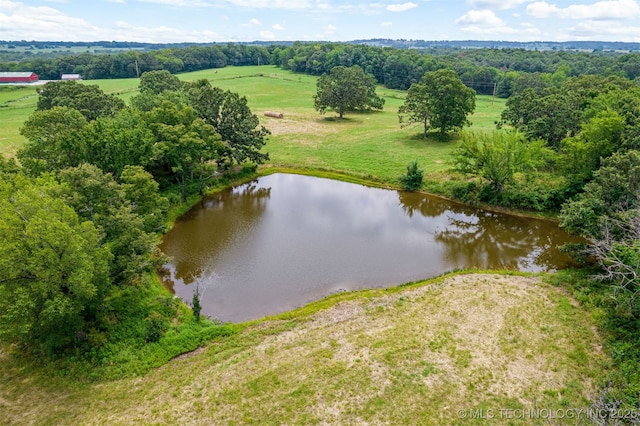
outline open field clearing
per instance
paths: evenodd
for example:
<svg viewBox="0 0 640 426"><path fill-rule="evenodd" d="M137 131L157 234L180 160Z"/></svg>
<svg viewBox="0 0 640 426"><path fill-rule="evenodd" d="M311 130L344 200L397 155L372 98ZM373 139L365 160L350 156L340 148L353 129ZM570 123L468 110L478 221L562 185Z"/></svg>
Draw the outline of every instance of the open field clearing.
<svg viewBox="0 0 640 426"><path fill-rule="evenodd" d="M25 373L20 367L1 364L0 411L8 424L406 424L458 424L458 410L570 409L584 408L605 367L605 360L587 314L562 291L543 283L539 277L486 274L463 274L444 277L419 285L383 290L340 294L288 314L248 325L240 334L178 358L144 376L96 384L66 383L64 378ZM492 424L545 424L545 420L493 418Z"/></svg>
<svg viewBox="0 0 640 426"><path fill-rule="evenodd" d="M432 425L470 423L460 418L470 413L500 413L504 410L554 410L587 409L595 392L604 385L611 367L594 326L596 313L585 309L563 291L544 282L546 275L475 273L456 273L420 283L387 289L340 293L278 316L235 326L228 336L216 338L204 347L180 356L157 369L131 368L119 375L101 376L97 369L118 371L120 361L134 365L139 354L130 346L113 358L96 356L95 371L56 370L52 365L35 365L0 350L0 424L261 424L421 424ZM262 167L330 175L332 171L373 183L396 184L410 162L416 160L430 178L437 179L446 168L456 140L423 139L421 127L400 127L397 114L406 93L379 87L377 92L387 100L383 111L348 113L342 121L331 111L322 116L312 108L317 77L295 74L270 66L217 69L179 75L182 80L210 79L214 85L243 95L262 124L272 132L265 148L272 160ZM13 156L25 142L18 130L37 105L36 87L0 90L0 153ZM479 95L475 114L471 118L473 131L492 131L506 101ZM137 94L138 79L85 81L128 100ZM493 417L490 424L547 424L547 418ZM121 377L117 380L82 381L79 377ZM265 110L283 113L283 118L265 117ZM168 358L157 357L145 365L161 365ZM487 425L487 417L471 422ZM68 362L83 365L80 358Z"/></svg>
<svg viewBox="0 0 640 426"><path fill-rule="evenodd" d="M0 86L0 154L13 156L26 140L19 134L19 129L24 122L35 109L37 101L37 97L36 86Z"/></svg>
<svg viewBox="0 0 640 426"><path fill-rule="evenodd" d="M181 74L180 79L191 81L207 77L216 86L239 93L247 98L250 108L259 117L262 124L272 132L264 149L270 153L271 161L266 165L334 171L378 181L393 182L404 172L406 165L416 159L428 174L448 169L447 160L456 140L444 141L421 138L421 127L400 128L396 111L403 102L404 92L378 87L378 92L386 101L384 110L348 114L340 122L331 110L323 116L313 109L313 96L316 91L316 77L297 74L270 66L252 67L232 67ZM19 133L19 128L36 106L35 88L28 87L20 100L0 109L0 153L12 156L25 141ZM471 118L473 131L491 131L504 108L505 99L493 99L488 96L478 96L476 112ZM116 93L127 101L137 93L138 79L84 81L88 84L98 84L106 93ZM264 117L265 110L284 113L283 119ZM0 91L0 105L3 101L4 94Z"/></svg>

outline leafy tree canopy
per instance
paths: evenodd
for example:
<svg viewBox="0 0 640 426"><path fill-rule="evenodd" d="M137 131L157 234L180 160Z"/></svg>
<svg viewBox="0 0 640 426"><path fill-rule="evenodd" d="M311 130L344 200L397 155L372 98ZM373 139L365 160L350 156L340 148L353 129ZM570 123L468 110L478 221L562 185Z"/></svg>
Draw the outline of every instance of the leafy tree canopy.
<svg viewBox="0 0 640 426"><path fill-rule="evenodd" d="M592 107L598 108L602 107L602 101L597 101L598 98L611 92L630 89L634 86L631 81L615 76L582 76L568 79L558 88L551 88L539 91L529 88L511 97L507 101L505 110L502 114L502 124L507 124L519 129L532 139L544 139L551 147L558 148L563 139L574 136L580 131L582 122L597 113Z"/></svg>
<svg viewBox="0 0 640 426"><path fill-rule="evenodd" d="M140 78L139 89L141 92L148 91L157 94L167 91L179 91L183 83L177 77L173 75L167 70L155 70L143 73Z"/></svg>
<svg viewBox="0 0 640 426"><path fill-rule="evenodd" d="M571 232L585 237L588 241L583 253L600 267L600 272L594 277L610 283L613 299L625 314L637 320L640 316L640 151L630 150L616 153L602 161L602 166L594 174L594 179L583 187L585 191L564 205L561 214L561 225Z"/></svg>
<svg viewBox="0 0 640 426"><path fill-rule="evenodd" d="M329 74L324 74L317 80L317 92L314 96L314 108L321 113L325 112L327 108L331 108L338 113L341 120L347 111L370 109L382 109L385 101L375 93L376 80L374 76L364 72L360 66L355 65L351 67L339 66L332 68Z"/></svg>
<svg viewBox="0 0 640 426"><path fill-rule="evenodd" d="M48 192L57 185L50 180L34 183L18 175L13 187L4 182L0 183L0 268L3 272L0 281L0 339L7 341L18 341L39 352L53 352L72 344L80 338L95 322L96 315L110 283L107 265L111 258L109 250L99 244L99 232L91 222L82 220L62 199L53 196Z"/></svg>
<svg viewBox="0 0 640 426"><path fill-rule="evenodd" d="M452 161L455 169L465 174L477 176L487 181L496 193L501 193L507 185L513 183L515 173L532 170L542 167L549 156L545 151L543 141L528 142L522 133L506 131L497 131L489 134L465 132L459 144L454 151Z"/></svg>
<svg viewBox="0 0 640 426"><path fill-rule="evenodd" d="M607 218L615 218L626 211L639 208L640 199L640 152L635 150L618 152L606 159L602 160L602 165L594 174L594 179L584 186L584 191L564 206L561 214L562 224L568 231L591 238L601 238L603 221Z"/></svg>
<svg viewBox="0 0 640 426"><path fill-rule="evenodd" d="M475 91L465 86L454 70L447 69L440 70L426 73L419 83L414 83L409 90L404 104L399 108L399 117L401 123L406 121L410 124L419 123L423 125L425 138L429 128L439 129L440 135L444 136L448 132L459 130L470 124L468 117L475 109Z"/></svg>
<svg viewBox="0 0 640 426"><path fill-rule="evenodd" d="M62 185L59 194L76 212L82 219L91 221L101 233L101 244L109 248L114 257L110 265L110 273L114 282L122 284L136 280L143 273L152 269L155 265L152 255L155 244L155 235L145 231L145 220L135 210L127 196L127 192L109 173L105 173L95 166L90 164L84 164L78 167L66 169L60 172L60 178ZM129 194L134 194L129 187Z"/></svg>
<svg viewBox="0 0 640 426"><path fill-rule="evenodd" d="M124 101L114 95L109 95L103 92L98 85L88 85L71 80L69 81L58 81L46 83L39 91L39 97L37 105L37 111L49 110L56 106L64 106L78 110L88 121L94 120L98 117L112 115L125 107Z"/></svg>
<svg viewBox="0 0 640 426"><path fill-rule="evenodd" d="M239 163L250 161L256 164L261 164L269 159L268 153L260 152L266 143L265 139L270 133L265 127L260 125L258 117L252 113L247 103L247 99L233 92L225 91L212 86L208 80L199 80L186 86L187 95L190 103L197 115L214 128L228 148L228 152L223 152L222 147L218 147L218 153Z"/></svg>
<svg viewBox="0 0 640 426"><path fill-rule="evenodd" d="M113 116L99 118L89 123L82 133L82 137L87 150L85 161L95 165L104 171L118 177L128 165L133 165L145 167L151 164L155 156L153 133L149 128L141 112L128 106Z"/></svg>
<svg viewBox="0 0 640 426"><path fill-rule="evenodd" d="M56 106L51 109L34 112L26 121L20 131L22 135L28 139L27 143L18 153L18 157L27 172L33 175L37 175L43 172L56 171L68 167L77 166L86 159L86 147L82 133L87 125L87 120L79 111L65 106Z"/></svg>

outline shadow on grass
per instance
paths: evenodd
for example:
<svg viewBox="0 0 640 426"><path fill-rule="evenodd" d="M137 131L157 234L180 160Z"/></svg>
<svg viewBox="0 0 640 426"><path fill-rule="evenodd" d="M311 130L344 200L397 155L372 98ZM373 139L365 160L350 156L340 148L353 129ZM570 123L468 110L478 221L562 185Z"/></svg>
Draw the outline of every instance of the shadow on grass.
<svg viewBox="0 0 640 426"><path fill-rule="evenodd" d="M366 116L375 115L384 113L384 111L370 109L366 110L345 111L342 120L338 115L334 115L329 117L324 117L324 121L337 122L358 122L357 118L359 117Z"/></svg>
<svg viewBox="0 0 640 426"><path fill-rule="evenodd" d="M450 145L455 145L461 137L457 134L447 134L443 137L437 132L428 132L426 139L423 133L419 132L411 135L402 139L405 145L414 147L419 146L435 146L442 147Z"/></svg>

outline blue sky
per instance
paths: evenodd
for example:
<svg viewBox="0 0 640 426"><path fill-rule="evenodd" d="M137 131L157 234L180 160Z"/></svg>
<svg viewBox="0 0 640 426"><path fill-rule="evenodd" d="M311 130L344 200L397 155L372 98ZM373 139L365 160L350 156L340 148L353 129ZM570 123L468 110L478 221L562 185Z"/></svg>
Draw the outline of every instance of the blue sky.
<svg viewBox="0 0 640 426"><path fill-rule="evenodd" d="M343 41L374 38L444 40L572 41L577 40L623 41L640 42L640 0L605 0L599 1L577 0L562 1L518 0L468 0L458 1L436 0L100 0L86 1L64 0L0 0L0 40L43 40L86 41L107 40L153 42L236 42L260 40L312 40Z"/></svg>

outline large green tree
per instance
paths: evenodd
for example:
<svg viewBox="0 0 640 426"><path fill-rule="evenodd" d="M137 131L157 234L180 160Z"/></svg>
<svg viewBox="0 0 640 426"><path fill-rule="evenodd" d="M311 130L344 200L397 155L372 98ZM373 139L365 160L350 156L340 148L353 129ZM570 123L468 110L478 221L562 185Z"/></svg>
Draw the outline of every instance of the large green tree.
<svg viewBox="0 0 640 426"><path fill-rule="evenodd" d="M637 319L640 315L640 151L631 150L624 152L618 152L606 159L602 160L602 165L594 174L594 180L585 185L583 192L564 205L561 214L561 225L571 232L587 238L585 254L597 263L601 271L595 277L611 283L614 299L632 315Z"/></svg>
<svg viewBox="0 0 640 426"><path fill-rule="evenodd" d="M331 108L338 113L341 120L347 111L370 109L383 109L384 99L378 96L375 92L376 80L374 76L364 72L361 67L356 65L351 67L339 66L332 68L329 74L324 74L317 80L317 92L314 96L314 108L323 114L327 108Z"/></svg>
<svg viewBox="0 0 640 426"><path fill-rule="evenodd" d="M543 139L551 146L555 148L559 147L563 139L577 135L580 131L582 123L605 109L607 104L621 115L625 116L624 110L631 110L630 106L635 103L632 99L635 95L630 94L625 96L624 92L633 90L634 84L629 80L616 76L603 76L599 75L575 77L565 80L559 88L553 87L538 91L530 88L512 96L507 100L506 107L502 114L502 124L508 124L520 130L533 139ZM623 98L631 104L614 100Z"/></svg>
<svg viewBox="0 0 640 426"><path fill-rule="evenodd" d="M202 195L205 180L212 175L206 172L209 164L220 162L220 157L228 151L227 146L222 140L220 135L212 125L199 118L191 106L165 100L158 106L146 113L146 119L155 136L157 154L156 158L158 162L171 170L181 189L182 200L186 203L188 182L197 176L199 180L199 190Z"/></svg>
<svg viewBox="0 0 640 426"><path fill-rule="evenodd" d="M543 141L528 142L523 134L512 131L496 131L492 133L475 133L467 132L463 133L461 140L452 155L452 162L456 170L468 175L476 176L488 182L496 193L501 193L505 187L513 182L516 173L535 169L544 165L544 160L549 157L549 153L545 152Z"/></svg>
<svg viewBox="0 0 640 426"><path fill-rule="evenodd" d="M594 171L599 168L603 159L608 157L618 150L622 144L623 133L625 129L624 120L617 112L610 110L603 110L588 121L582 124L580 133L573 137L565 138L560 145L562 155L562 163L565 175L578 184L591 180Z"/></svg>
<svg viewBox="0 0 640 426"><path fill-rule="evenodd" d="M23 148L19 150L18 156L26 171L33 175L48 171L57 171L66 167L76 166L85 161L87 148L84 142L83 132L87 125L87 120L81 113L74 109L64 106L56 106L51 109L34 112L26 121L20 131L28 141Z"/></svg>
<svg viewBox="0 0 640 426"><path fill-rule="evenodd" d="M101 233L100 243L109 249L113 256L110 266L110 274L114 283L123 284L132 282L138 279L142 273L152 270L155 265L155 261L152 256L155 244L155 235L146 230L144 217L137 213L136 208L127 197L127 193L133 195L131 188L124 188L108 173L104 173L94 165L84 164L80 166L63 170L59 173L62 187L58 195L71 206L82 219L91 221Z"/></svg>
<svg viewBox="0 0 640 426"><path fill-rule="evenodd" d="M143 117L142 113L131 107L127 107L112 116L99 118L89 123L82 133L83 140L76 140L77 144L81 144L86 147L86 162L96 165L105 172L113 173L116 177L120 175L126 166L133 165L146 167L151 163L155 155L153 134Z"/></svg>
<svg viewBox="0 0 640 426"><path fill-rule="evenodd" d="M411 85L404 103L399 110L400 123L419 124L423 126L425 138L430 128L438 129L441 137L452 131L459 130L470 124L468 117L475 109L475 91L465 86L454 70L446 69L441 70L425 73L420 82Z"/></svg>
<svg viewBox="0 0 640 426"><path fill-rule="evenodd" d="M143 73L140 78L139 87L140 91L148 91L157 94L167 91L179 91L183 83L178 78L166 70L155 70Z"/></svg>
<svg viewBox="0 0 640 426"><path fill-rule="evenodd" d="M50 195L49 191L55 184L41 180L35 184L18 175L12 185L6 182L0 183L0 295L0 339L10 342L18 342L35 351L48 353L57 351L73 344L84 336L95 323L97 313L110 285L107 266L111 255L108 249L100 245L99 233L93 223L80 219L73 209L64 203L62 199Z"/></svg>
<svg viewBox="0 0 640 426"><path fill-rule="evenodd" d="M97 85L90 85L70 80L72 81L48 82L39 90L39 97L37 105L38 111L51 109L56 106L64 106L78 110L88 120L94 120L101 116L112 115L125 107L124 101L112 94L107 94Z"/></svg>
<svg viewBox="0 0 640 426"><path fill-rule="evenodd" d="M212 86L209 81L203 79L190 84L186 88L190 105L194 108L196 114L215 129L228 149L224 150L222 145L217 147L218 160L221 167L225 161L241 163L247 161L260 165L269 159L268 153L260 152L266 143L265 139L270 133L265 127L260 125L258 117L252 113L247 103L247 99L233 92L223 90Z"/></svg>
<svg viewBox="0 0 640 426"><path fill-rule="evenodd" d="M126 166L120 176L120 184L126 198L129 202L131 206L131 211L141 217L144 223L144 230L147 232L156 232L164 230L165 226L165 216L169 208L169 203L167 199L159 193L159 186L150 173L146 171L140 166Z"/></svg>

